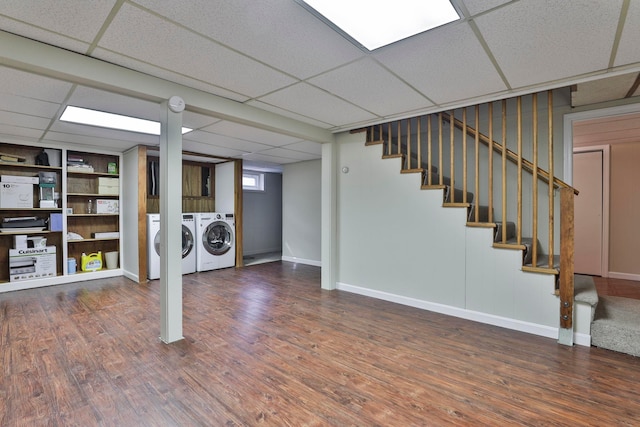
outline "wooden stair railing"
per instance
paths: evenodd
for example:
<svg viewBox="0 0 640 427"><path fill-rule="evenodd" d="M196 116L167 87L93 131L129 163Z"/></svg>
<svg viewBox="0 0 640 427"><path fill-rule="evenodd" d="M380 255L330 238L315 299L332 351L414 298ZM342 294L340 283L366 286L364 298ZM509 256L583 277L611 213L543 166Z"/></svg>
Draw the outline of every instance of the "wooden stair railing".
<svg viewBox="0 0 640 427"><path fill-rule="evenodd" d="M533 153L532 162L523 157L523 96L516 97L515 151L508 148L507 100L493 102L371 126L366 129L367 144L383 143L383 158L404 157L402 173L418 172L423 174L422 189L445 189L444 206L469 208L467 226L494 227L494 248L523 250L523 271L558 275L557 289L562 303L561 324L563 328L571 328L573 300L573 259L562 251L566 245L566 229L573 227L573 196L579 192L555 176L553 170L553 91L546 91L546 112L547 118L546 125L539 120L538 93L530 94L531 116L529 120L531 127L528 141ZM531 175L531 238L523 238L523 170ZM561 227L560 256L554 256L555 193L556 188L562 193L571 192L570 201L560 200ZM545 255L539 251L539 210L543 198L548 205L548 234ZM539 158L539 126L546 127L547 141L548 170L541 168ZM500 175L501 199L500 213L501 217L500 223L496 224L494 214L494 180L497 171ZM511 203L508 196L509 176L507 160L516 165L516 201ZM510 202L516 214L515 241L509 239L509 230L513 229L508 220ZM501 122L501 142L494 141L494 118ZM480 206L480 193L486 188L487 206ZM448 175L445 177L444 150L449 154ZM486 149L487 162L481 162L480 142ZM481 171L486 166L487 182L481 186ZM548 185L546 194L539 193L539 181ZM467 114L469 108L473 109L473 126L469 125ZM448 145L445 149L445 124L449 126ZM498 104L501 111L501 116L494 116L494 104ZM426 140L426 166L423 162L423 141ZM467 136L473 137L473 147L468 150ZM470 175L473 180L473 193L468 192ZM437 167L433 165L434 159L433 150L437 150ZM498 153L501 161L495 162L492 153ZM480 108L484 108L484 123L480 118ZM480 131L482 127L486 128L488 136ZM473 170L472 174L468 173L469 162ZM437 135L437 148L432 141ZM468 151L473 152L471 163ZM560 259L558 268L555 259ZM547 257L547 261L542 260L543 255ZM458 139L455 130L460 132ZM460 113L457 119L456 110Z"/></svg>

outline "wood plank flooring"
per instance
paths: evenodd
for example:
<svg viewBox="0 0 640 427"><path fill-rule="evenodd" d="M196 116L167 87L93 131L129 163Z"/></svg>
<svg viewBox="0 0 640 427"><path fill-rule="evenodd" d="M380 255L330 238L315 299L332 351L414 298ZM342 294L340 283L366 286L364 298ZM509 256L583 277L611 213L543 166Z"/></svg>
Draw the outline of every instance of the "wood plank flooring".
<svg viewBox="0 0 640 427"><path fill-rule="evenodd" d="M598 348L564 347L549 339L489 326L343 292L320 290L320 268L282 262L184 276L184 340L167 346L159 341L159 281L140 286L123 278L95 281L0 294L0 426L345 426L534 425L574 426L579 425L640 425L640 359Z"/></svg>
<svg viewBox="0 0 640 427"><path fill-rule="evenodd" d="M635 299L640 299L640 282L621 279L606 278L595 276L593 276L594 282L599 296L616 296Z"/></svg>

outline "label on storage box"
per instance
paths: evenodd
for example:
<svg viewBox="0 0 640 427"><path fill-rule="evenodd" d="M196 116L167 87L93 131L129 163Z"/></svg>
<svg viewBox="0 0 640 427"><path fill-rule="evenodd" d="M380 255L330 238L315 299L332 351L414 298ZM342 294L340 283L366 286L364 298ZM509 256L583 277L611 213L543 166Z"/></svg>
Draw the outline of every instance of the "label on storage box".
<svg viewBox="0 0 640 427"><path fill-rule="evenodd" d="M119 213L119 200L100 199L96 199L96 207L97 205L96 214L115 214Z"/></svg>
<svg viewBox="0 0 640 427"><path fill-rule="evenodd" d="M33 208L33 191L34 187L32 184L10 183L2 182L0 185L0 208Z"/></svg>
<svg viewBox="0 0 640 427"><path fill-rule="evenodd" d="M10 281L16 281L31 280L52 277L57 275L56 246L47 246L49 247L37 248L9 249L9 271Z"/></svg>

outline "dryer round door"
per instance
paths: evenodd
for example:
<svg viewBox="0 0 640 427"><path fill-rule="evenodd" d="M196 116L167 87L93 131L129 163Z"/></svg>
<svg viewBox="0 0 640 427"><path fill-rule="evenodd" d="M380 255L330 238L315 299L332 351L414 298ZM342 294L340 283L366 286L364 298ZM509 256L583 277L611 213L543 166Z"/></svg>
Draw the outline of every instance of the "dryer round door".
<svg viewBox="0 0 640 427"><path fill-rule="evenodd" d="M182 239L182 259L189 255L193 249L195 245L194 237L192 232L184 225L182 225L182 231L181 229ZM154 239L154 246L155 250L158 255L160 254L160 231L158 231Z"/></svg>
<svg viewBox="0 0 640 427"><path fill-rule="evenodd" d="M207 226L203 232L202 239L204 249L209 253L217 256L222 255L229 251L233 243L233 231L229 224L223 221L215 221Z"/></svg>

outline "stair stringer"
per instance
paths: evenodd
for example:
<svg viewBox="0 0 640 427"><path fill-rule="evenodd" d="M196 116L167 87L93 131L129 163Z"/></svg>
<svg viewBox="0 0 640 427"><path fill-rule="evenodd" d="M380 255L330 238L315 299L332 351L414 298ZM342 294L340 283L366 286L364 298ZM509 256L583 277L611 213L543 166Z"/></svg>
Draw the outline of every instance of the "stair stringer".
<svg viewBox="0 0 640 427"><path fill-rule="evenodd" d="M402 158L381 159L381 146L365 147L363 139L350 135L338 135L338 162L349 167L349 173L339 174L337 182L338 232L338 259L337 288L345 290L472 320L558 339L559 298L554 294L554 275L522 272L522 251L492 248L491 229L466 227L466 208L442 208L443 190L420 190L420 174L401 174ZM489 301L499 293L499 301Z"/></svg>

